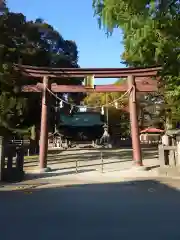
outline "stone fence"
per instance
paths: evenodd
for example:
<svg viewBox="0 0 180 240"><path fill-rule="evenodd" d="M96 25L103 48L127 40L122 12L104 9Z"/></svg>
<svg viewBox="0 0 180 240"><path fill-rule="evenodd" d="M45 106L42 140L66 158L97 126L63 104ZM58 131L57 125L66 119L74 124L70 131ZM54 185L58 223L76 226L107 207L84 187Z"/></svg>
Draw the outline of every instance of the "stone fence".
<svg viewBox="0 0 180 240"><path fill-rule="evenodd" d="M156 144L158 145L162 143L161 134L141 134L140 137L140 142L143 144Z"/></svg>
<svg viewBox="0 0 180 240"><path fill-rule="evenodd" d="M16 181L20 181L23 179L24 175L23 167L24 161L24 150L23 145L15 144L5 140L1 135L0 137L0 181L12 182Z"/></svg>

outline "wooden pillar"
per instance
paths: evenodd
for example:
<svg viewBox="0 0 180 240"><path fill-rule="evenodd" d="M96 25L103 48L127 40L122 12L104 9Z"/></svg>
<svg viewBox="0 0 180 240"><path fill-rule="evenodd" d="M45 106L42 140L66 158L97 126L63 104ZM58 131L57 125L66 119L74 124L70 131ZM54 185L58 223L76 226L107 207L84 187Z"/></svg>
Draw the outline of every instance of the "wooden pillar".
<svg viewBox="0 0 180 240"><path fill-rule="evenodd" d="M129 97L129 110L130 114L131 132L132 141L133 155L133 160L135 165L138 166L142 166L142 159L140 143L139 129L138 122L137 101L136 103L136 92L135 77L131 75L129 76L128 77L128 86L131 91Z"/></svg>
<svg viewBox="0 0 180 240"><path fill-rule="evenodd" d="M40 145L39 162L40 170L44 172L47 168L47 160L48 142L48 115L49 93L46 88L50 88L49 80L48 77L45 76L43 79L43 83L42 98L42 103L41 118L41 122L40 139Z"/></svg>

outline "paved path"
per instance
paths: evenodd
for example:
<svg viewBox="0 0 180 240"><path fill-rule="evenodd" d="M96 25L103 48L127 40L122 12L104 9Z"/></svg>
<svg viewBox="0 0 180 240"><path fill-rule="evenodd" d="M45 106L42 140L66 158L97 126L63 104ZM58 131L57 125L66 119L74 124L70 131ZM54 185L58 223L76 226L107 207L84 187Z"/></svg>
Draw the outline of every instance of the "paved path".
<svg viewBox="0 0 180 240"><path fill-rule="evenodd" d="M36 240L50 240L55 239L70 240L74 239L81 240L117 240L121 239L130 240L134 239L141 240L180 240L180 230L179 226L180 220L180 193L176 188L180 187L179 179L173 182L160 183L154 180L139 181L105 184L95 184L67 187L62 187L23 191L18 190L14 191L4 191L0 188L0 227L1 239L6 240L17 239Z"/></svg>
<svg viewBox="0 0 180 240"><path fill-rule="evenodd" d="M107 171L127 169L132 166L132 149L109 149L105 150L99 149L73 149L65 151L60 150L48 155L48 166L54 169L66 171L74 171L76 168L76 164L78 165L78 169L81 170L93 169L97 169L101 171L102 166L102 160L103 158L104 169L105 173ZM142 152L143 154L143 160L145 165L150 166L154 166L159 165L157 155L158 153L156 148L152 149L153 148L144 148ZM28 172L37 167L38 163L38 159L29 159L25 161L25 168Z"/></svg>

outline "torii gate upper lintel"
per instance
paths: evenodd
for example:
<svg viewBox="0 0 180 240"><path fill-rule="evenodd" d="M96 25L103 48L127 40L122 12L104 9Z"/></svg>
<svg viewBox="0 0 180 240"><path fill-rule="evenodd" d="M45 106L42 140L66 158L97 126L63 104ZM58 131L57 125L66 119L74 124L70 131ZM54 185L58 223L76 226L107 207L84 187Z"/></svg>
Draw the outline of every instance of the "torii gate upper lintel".
<svg viewBox="0 0 180 240"><path fill-rule="evenodd" d="M152 81L152 77L156 77L159 70L161 70L161 67L139 68L55 68L37 67L21 65L14 65L15 69L25 76L39 78L43 81L37 85L30 85L22 87L22 91L27 92L42 92L42 103L41 122L40 145L39 163L41 172L47 170L47 161L48 139L48 105L49 93L47 90L47 88L52 90L54 92L123 92L132 89L129 93L129 107L131 127L132 142L133 154L133 161L136 166L143 166L140 144L137 110L136 96L136 92L153 92L157 91L158 87L158 79ZM127 84L126 82L119 86L113 85L98 85L93 88L95 89L88 89L82 85L78 86L72 85L62 85L52 84L52 82L56 82L54 78L70 78L85 77L89 75L92 75L96 78L121 78L119 77L127 78Z"/></svg>

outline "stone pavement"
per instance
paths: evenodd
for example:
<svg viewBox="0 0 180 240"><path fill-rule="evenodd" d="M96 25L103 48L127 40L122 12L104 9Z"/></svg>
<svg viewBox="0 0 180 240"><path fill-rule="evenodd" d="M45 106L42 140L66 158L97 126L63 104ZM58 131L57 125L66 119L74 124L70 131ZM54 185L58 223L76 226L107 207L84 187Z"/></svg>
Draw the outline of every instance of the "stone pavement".
<svg viewBox="0 0 180 240"><path fill-rule="evenodd" d="M158 168L151 168L147 170L134 168L132 165L129 165L129 168L120 170L103 172L101 170L103 169L96 169L88 167L82 170L82 169L77 172L73 169L69 171L70 170L62 170L54 169L50 172L42 173L36 173L36 171L26 173L26 179L20 183L0 185L0 190L17 190L17 189L46 188L56 186L69 186L87 184L122 182L133 180L142 179L158 179L159 177L158 172ZM149 161L149 165L153 166L152 165L152 161ZM148 160L145 165L148 166Z"/></svg>
<svg viewBox="0 0 180 240"><path fill-rule="evenodd" d="M47 163L48 161L48 166L54 169L71 169L76 168L76 165L78 165L78 168L82 168L93 167L97 169L101 169L102 162L103 162L105 171L116 170L120 170L129 168L132 164L132 149L125 148L127 149L104 149L106 150L100 149L72 149L65 151L55 151L48 155ZM152 161L152 164L158 164L157 148L151 149L153 148L144 148L142 152L143 154L143 160L146 165L147 160L151 165L150 161ZM29 169L32 170L38 166L38 159L32 159L25 160L24 168L28 171Z"/></svg>
<svg viewBox="0 0 180 240"><path fill-rule="evenodd" d="M55 239L70 240L74 239L83 240L97 240L101 239L106 240L132 239L145 240L167 240L171 239L176 240L180 240L180 230L179 226L180 218L180 179L164 178L158 176L158 160L155 156L156 152L152 153L147 150L144 162L145 166L149 167L147 171L139 170L132 167L132 163L131 156L122 151L115 154L113 160L108 157L105 161L123 160L113 167L109 162L110 167L105 166L102 173L102 165L97 165L89 166L89 164L77 168L77 173L74 161L77 157L81 164L86 160L90 162L94 161L94 155L90 158L91 153L83 152L82 157L76 153L69 155L70 159L64 153L54 159L49 158L50 167L53 168L51 172L40 174L34 172L37 165L37 161L32 160L27 163L26 168L29 173L26 180L20 183L8 184L0 186L0 214L1 212L0 226L1 238L7 240L16 239L37 240L41 239L46 240ZM31 168L34 163L33 169Z"/></svg>
<svg viewBox="0 0 180 240"><path fill-rule="evenodd" d="M96 169L101 169L103 164L104 171L121 170L130 168L132 165L132 149L106 149L105 150L99 149L72 149L65 151L55 151L48 155L47 163L48 161L48 166L54 169L68 170L78 168L79 170L90 167ZM142 152L143 154L143 160L145 165L155 165L159 164L157 152L157 148L152 149L150 148L144 148ZM25 161L24 167L27 171L31 171L38 166L38 159L31 158Z"/></svg>
<svg viewBox="0 0 180 240"><path fill-rule="evenodd" d="M159 164L157 156L157 149L144 149L143 154L144 161L143 162L148 171L140 171L133 167L132 156L132 149L125 149L107 150L103 151L98 149L81 149L77 150L75 149L73 150L58 152L48 156L48 165L51 169L51 172L44 173L38 174L37 160L32 159L25 162L25 169L28 174L27 181L30 182L36 182L65 185L89 183L108 182L114 182L125 179L129 178L129 179L153 177L158 177L157 168Z"/></svg>
<svg viewBox="0 0 180 240"><path fill-rule="evenodd" d="M149 149L144 149L143 154L144 159L143 162L147 170L134 168L133 165L131 156L132 150L130 149L124 149L104 151L103 154L98 150L90 150L80 149L82 150L65 151L56 153L48 156L48 165L51 169L51 172L43 173L39 174L37 166L38 162L36 159L31 159L25 162L26 179L23 183L13 184L9 184L3 185L3 189L16 189L16 187L33 186L37 188L42 188L50 186L63 186L81 184L99 183L116 182L121 182L129 180L142 179L159 179L159 164L157 156L157 150ZM100 153L103 158L103 162L99 157Z"/></svg>
<svg viewBox="0 0 180 240"><path fill-rule="evenodd" d="M115 183L83 184L65 187L60 186L34 189L33 186L25 189L20 188L15 191L4 191L0 189L0 210L1 214L0 225L1 239L9 240L13 239L26 240L38 239L48 240L55 239L70 240L74 239L83 240L97 240L101 239L106 240L110 239L115 240L124 239L129 240L133 239L144 240L171 240L180 240L180 230L179 226L180 218L180 193L178 189L180 182L177 180L173 182L152 180L143 180L126 181Z"/></svg>

